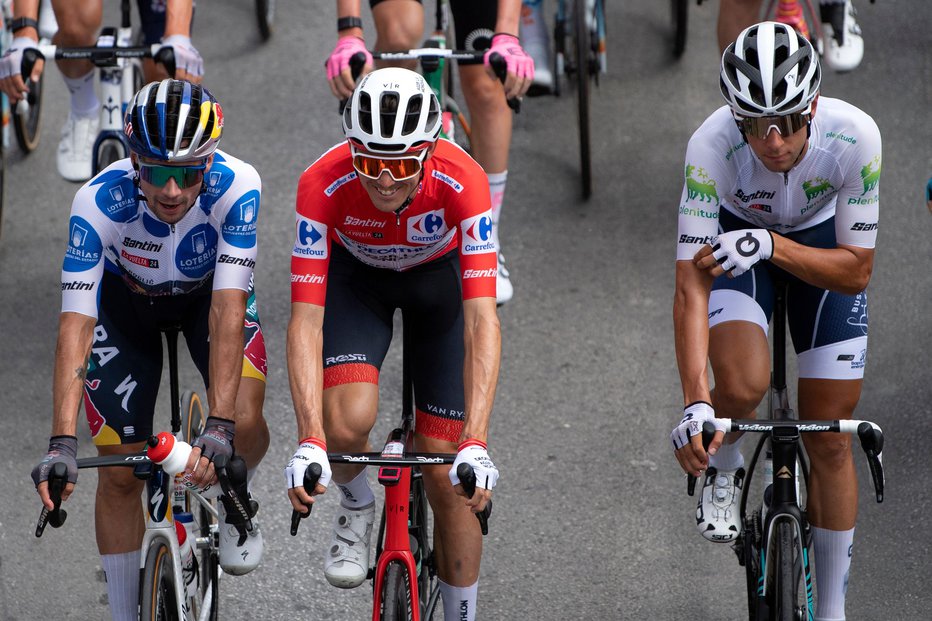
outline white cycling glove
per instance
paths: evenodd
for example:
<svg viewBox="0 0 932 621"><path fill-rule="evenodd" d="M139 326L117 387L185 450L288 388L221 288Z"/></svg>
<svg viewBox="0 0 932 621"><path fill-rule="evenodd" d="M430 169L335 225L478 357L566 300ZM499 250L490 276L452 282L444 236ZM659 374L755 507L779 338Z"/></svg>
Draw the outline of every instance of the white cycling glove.
<svg viewBox="0 0 932 621"><path fill-rule="evenodd" d="M490 490L494 488L500 473L489 456L485 444L476 440L468 440L459 446L457 456L449 472L449 477L453 486L460 484L460 480L457 474L457 468L462 463L467 463L472 467L476 476L476 488L484 488Z"/></svg>
<svg viewBox="0 0 932 621"><path fill-rule="evenodd" d="M171 47L174 53L176 72L180 70L194 77L199 77L203 76L203 61L201 55L193 45L189 36L176 34L162 39L162 47Z"/></svg>
<svg viewBox="0 0 932 621"><path fill-rule="evenodd" d="M700 401L691 404L684 408L684 417L671 433L671 438L675 451L690 443L690 438L696 435L701 435L704 422L709 421L714 425L717 431L727 432L725 425L715 418L713 406L706 402Z"/></svg>
<svg viewBox="0 0 932 621"><path fill-rule="evenodd" d="M762 260L769 260L773 254L774 244L771 232L766 229L742 229L721 234L712 239L713 257L721 264L723 269L733 277L737 277L751 269L755 264Z"/></svg>
<svg viewBox="0 0 932 621"><path fill-rule="evenodd" d="M28 49L36 49L38 53L38 43L34 40L28 37L15 37L12 42L9 49L0 58L0 80L14 75L18 75L22 73L23 53ZM40 51L39 53L40 58L44 58Z"/></svg>
<svg viewBox="0 0 932 621"><path fill-rule="evenodd" d="M326 445L321 441L314 438L307 438L302 442L284 470L286 489L303 486L305 470L313 463L319 464L321 468L321 475L318 483L324 487L328 486L332 476L332 472L326 450Z"/></svg>

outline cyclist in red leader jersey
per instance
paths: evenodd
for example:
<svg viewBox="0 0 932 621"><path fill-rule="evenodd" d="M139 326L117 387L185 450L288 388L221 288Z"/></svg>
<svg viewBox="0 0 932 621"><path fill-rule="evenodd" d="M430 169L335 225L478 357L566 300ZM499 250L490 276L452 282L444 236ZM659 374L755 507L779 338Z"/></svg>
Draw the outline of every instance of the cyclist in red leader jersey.
<svg viewBox="0 0 932 621"><path fill-rule="evenodd" d="M292 505L301 512L312 499L302 488L303 474L309 463L319 463L323 472L315 494L324 493L332 476L326 451L365 451L377 414L379 368L391 341L393 312L400 307L412 352L418 451L458 453L452 469L432 468L422 473L438 529L435 543L446 619L474 619L482 541L477 520L470 514L484 509L499 474L485 449L500 360L500 328L496 311L496 245L492 239L489 188L483 169L456 145L439 137L441 121L438 101L421 76L407 69L387 68L364 76L344 112L343 125L348 144L335 145L304 172L298 185L296 231L292 260L292 313L288 331L288 367L301 443L284 472ZM328 582L345 589L364 582L370 562L369 543L374 517L374 497L362 467L335 466L332 474L341 492L341 502L324 565ZM455 470L463 462L469 463L477 474L477 492L464 502Z"/></svg>

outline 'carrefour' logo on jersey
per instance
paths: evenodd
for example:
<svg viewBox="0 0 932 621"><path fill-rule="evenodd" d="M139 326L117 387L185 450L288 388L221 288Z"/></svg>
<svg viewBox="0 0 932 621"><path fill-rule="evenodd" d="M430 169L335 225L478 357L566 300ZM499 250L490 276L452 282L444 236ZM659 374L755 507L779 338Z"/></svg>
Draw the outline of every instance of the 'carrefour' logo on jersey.
<svg viewBox="0 0 932 621"><path fill-rule="evenodd" d="M430 243L442 240L448 230L444 217L444 209L432 211L412 217L408 220L407 227L407 238L409 242Z"/></svg>
<svg viewBox="0 0 932 621"><path fill-rule="evenodd" d="M498 251L496 245L492 238L492 222L489 211L485 213L464 220L461 225L461 229L463 233L462 248L462 254L475 254Z"/></svg>
<svg viewBox="0 0 932 621"><path fill-rule="evenodd" d="M237 203L228 212L221 228L223 238L227 243L240 248L250 248L255 245L256 239L257 214L260 203L260 196L258 191L252 190L242 196Z"/></svg>
<svg viewBox="0 0 932 621"><path fill-rule="evenodd" d="M322 259L327 257L327 225L317 221L298 215L296 222L296 236L293 251L293 256L303 258L313 258Z"/></svg>
<svg viewBox="0 0 932 621"><path fill-rule="evenodd" d="M86 271L97 265L100 260L103 248L101 240L97 233L87 221L75 215L70 221L70 228L69 243L62 266L65 271L74 272Z"/></svg>
<svg viewBox="0 0 932 621"><path fill-rule="evenodd" d="M201 224L194 227L179 243L176 252L175 261L178 268L186 277L195 279L202 278L213 270L217 252L218 236L217 231L207 224Z"/></svg>

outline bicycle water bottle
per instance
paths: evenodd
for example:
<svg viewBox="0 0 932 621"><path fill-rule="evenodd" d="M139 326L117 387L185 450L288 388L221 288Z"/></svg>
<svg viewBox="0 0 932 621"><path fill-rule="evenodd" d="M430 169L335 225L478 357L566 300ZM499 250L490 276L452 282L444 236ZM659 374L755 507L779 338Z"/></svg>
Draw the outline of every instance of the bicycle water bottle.
<svg viewBox="0 0 932 621"><path fill-rule="evenodd" d="M206 498L213 498L218 496L221 490L218 483L201 488L193 482L189 478L184 472L192 448L190 444L178 439L172 434L168 432L161 432L157 435L149 438L147 450L147 455L152 462L160 466L168 474L176 476L176 483L180 482L189 490L197 491ZM183 500L179 503L176 490L176 504L183 504Z"/></svg>
<svg viewBox="0 0 932 621"><path fill-rule="evenodd" d="M174 514L176 532L179 544L183 582L188 598L196 597L198 586L198 574L194 551L194 534L191 532L193 528L193 515L187 511Z"/></svg>

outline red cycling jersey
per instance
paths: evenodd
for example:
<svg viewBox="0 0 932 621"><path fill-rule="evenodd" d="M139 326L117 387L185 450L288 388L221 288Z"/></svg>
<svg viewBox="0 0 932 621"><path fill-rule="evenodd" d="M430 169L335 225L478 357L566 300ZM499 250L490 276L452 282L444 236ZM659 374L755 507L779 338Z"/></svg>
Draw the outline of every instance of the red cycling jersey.
<svg viewBox="0 0 932 621"><path fill-rule="evenodd" d="M398 213L384 213L375 208L353 169L349 146L345 142L330 149L304 172L299 181L296 205L296 234L291 263L292 301L324 305L331 243L338 243L360 261L371 266L403 271L441 257L458 247L463 300L478 297L496 297L497 247L493 240L488 179L480 166L458 146L441 139L424 165L423 175L413 201Z"/></svg>

